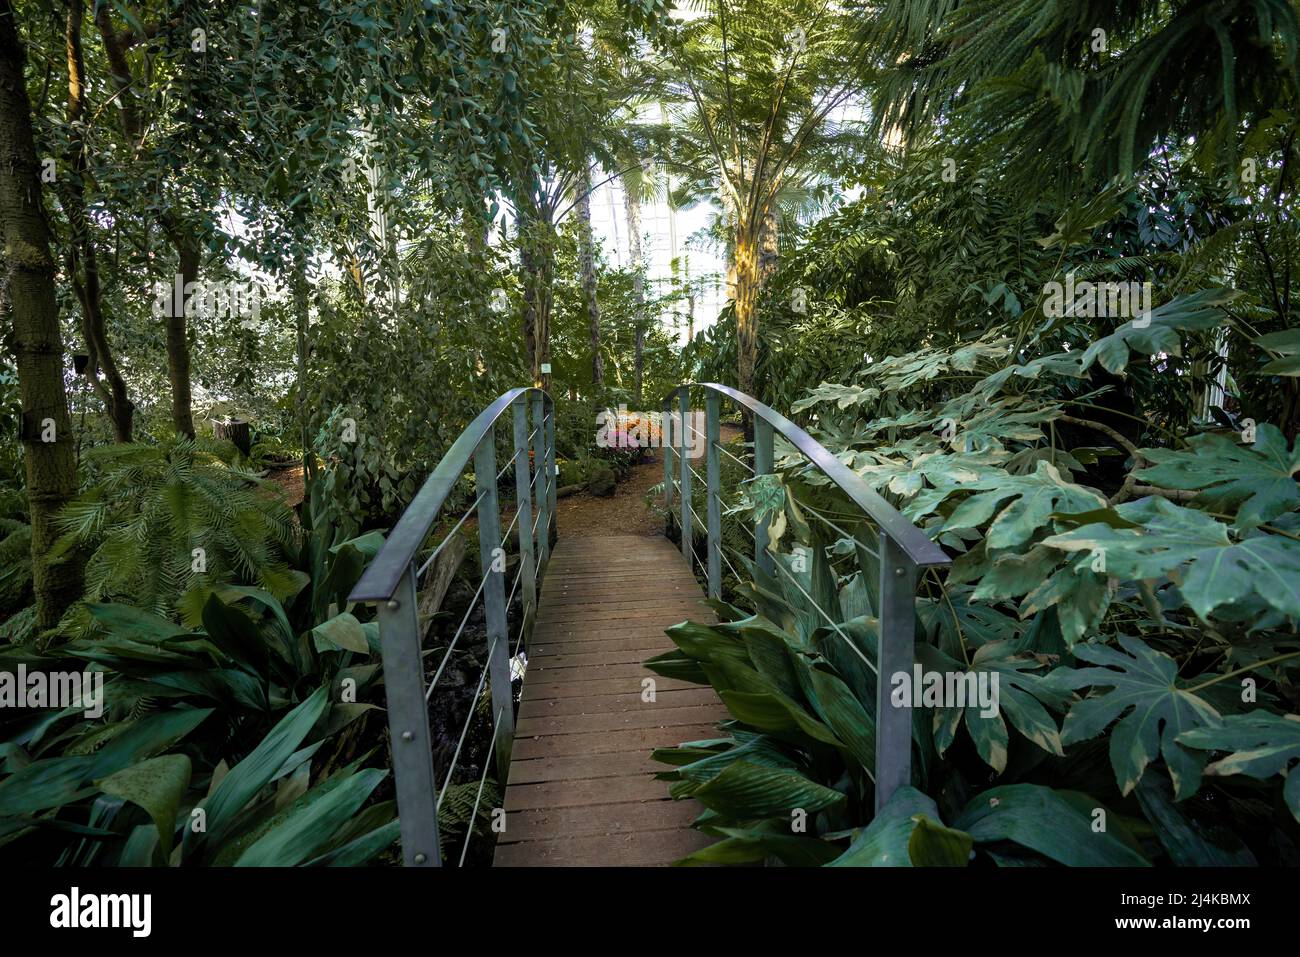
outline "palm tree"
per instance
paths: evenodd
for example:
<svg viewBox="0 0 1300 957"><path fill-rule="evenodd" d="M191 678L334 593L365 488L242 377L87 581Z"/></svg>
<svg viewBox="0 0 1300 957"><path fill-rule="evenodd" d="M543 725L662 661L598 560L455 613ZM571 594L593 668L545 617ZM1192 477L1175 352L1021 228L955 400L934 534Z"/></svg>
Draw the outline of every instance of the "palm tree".
<svg viewBox="0 0 1300 957"><path fill-rule="evenodd" d="M829 122L835 110L849 102L856 86L850 64L852 24L836 5L799 0L709 0L700 16L681 23L671 45L671 72L662 79L675 105L681 136L664 158L671 171L682 176L678 197L720 195L729 241L738 356L738 386L752 393L758 353L758 294L776 264L779 235L779 197L783 190L807 177L809 170L835 154L843 129Z"/></svg>

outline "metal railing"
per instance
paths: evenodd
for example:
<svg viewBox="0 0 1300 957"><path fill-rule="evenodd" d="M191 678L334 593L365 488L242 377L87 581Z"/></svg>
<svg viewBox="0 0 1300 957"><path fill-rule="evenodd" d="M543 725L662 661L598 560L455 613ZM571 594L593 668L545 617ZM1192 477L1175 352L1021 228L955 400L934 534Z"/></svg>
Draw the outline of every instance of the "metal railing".
<svg viewBox="0 0 1300 957"><path fill-rule="evenodd" d="M779 432L806 460L837 486L877 529L879 545L878 661L871 666L876 670L875 806L878 811L898 787L911 783L911 707L891 704L888 675L913 671L915 641L915 601L919 570L951 564L943 550L803 429L748 394L716 383L695 383L678 386L663 399L661 432L664 455L664 504L671 521L675 490L680 496L681 551L689 563L694 556L694 522L704 526L707 543L706 558L698 563L706 570L709 597L721 596L723 560L730 564L722 547L721 454L726 454L757 476L773 472L774 434ZM690 423L690 389L705 391L706 516L702 522L692 506L692 479L698 475L690 464L688 430L698 432ZM754 422L753 464L743 462L720 444L721 401L726 397L751 414ZM766 522L756 522L752 534L756 567L771 576L780 568L802 592L803 588L769 550ZM805 590L804 595L837 632L841 629ZM809 511L845 537L854 538L820 512Z"/></svg>
<svg viewBox="0 0 1300 957"><path fill-rule="evenodd" d="M500 396L476 417L445 453L349 596L350 601L379 603L377 609L403 858L407 866L441 866L437 811L452 779L486 682L489 690L493 722L492 745L503 789L515 726L510 664L536 611L538 584L549 559L556 497L555 428L554 402L538 388L516 388ZM425 684L423 637L417 601L419 579L470 515L477 510L481 581L432 679ZM484 606L487 660L451 761L439 788L430 737L428 704L480 596ZM471 460L475 479L475 499L430 556L417 568L420 550ZM515 515L505 533L501 534L499 481L515 465ZM513 412L513 455L498 471L496 450L496 423L509 409ZM519 566L507 598L505 579L505 545L517 525ZM508 651L508 609L521 583L523 608L513 653ZM462 864L477 822L478 810L491 761L485 758L475 803L460 856Z"/></svg>

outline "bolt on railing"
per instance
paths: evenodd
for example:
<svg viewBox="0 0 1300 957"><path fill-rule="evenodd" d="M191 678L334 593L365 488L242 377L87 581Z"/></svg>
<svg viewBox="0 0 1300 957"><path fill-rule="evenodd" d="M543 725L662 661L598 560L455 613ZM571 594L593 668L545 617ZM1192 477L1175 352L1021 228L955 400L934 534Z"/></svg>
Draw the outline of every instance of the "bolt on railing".
<svg viewBox="0 0 1300 957"><path fill-rule="evenodd" d="M692 383L676 387L663 399L662 446L664 453L664 504L670 519L674 512L674 492L680 495L681 552L690 564L694 555L694 527L699 518L691 504L693 478L699 474L690 466L687 430L700 434L690 423L690 389L705 390L706 515L703 522L707 543L705 567L709 597L720 597L722 583L721 474L719 454L726 454L757 476L774 472L774 436L777 432L847 496L876 527L879 541L878 661L865 661L876 674L875 805L877 812L900 786L911 784L911 707L891 704L888 675L912 672L915 650L915 599L920 569L949 565L950 560L941 548L802 428L746 393L715 383ZM726 397L754 416L753 467L724 449L720 442L721 400ZM767 524L758 520L752 532L755 566L765 575L782 571L856 653L863 654L769 550ZM846 537L854 538L814 508L808 512Z"/></svg>
<svg viewBox="0 0 1300 957"><path fill-rule="evenodd" d="M552 398L538 388L519 388L508 391L484 409L452 444L414 498L349 596L350 601L376 602L403 856L407 866L438 866L442 863L437 822L438 806L451 783L485 683L488 689L493 725L491 751L504 786L514 731L511 665L537 607L538 586L549 560L556 499L555 414ZM417 596L419 578L472 513L478 513L480 582L432 679L426 685ZM438 787L429 728L428 704L480 597L484 606L488 657L451 761ZM428 558L417 568L418 553L471 460L476 481L475 499ZM513 464L515 473L515 514L503 536L500 526L499 480ZM498 471L495 424L509 409L513 414L513 455ZM507 598L505 586L504 548L516 526L520 562ZM509 649L507 612L521 583L523 608L513 653ZM460 858L462 864L476 821L490 762L485 759Z"/></svg>

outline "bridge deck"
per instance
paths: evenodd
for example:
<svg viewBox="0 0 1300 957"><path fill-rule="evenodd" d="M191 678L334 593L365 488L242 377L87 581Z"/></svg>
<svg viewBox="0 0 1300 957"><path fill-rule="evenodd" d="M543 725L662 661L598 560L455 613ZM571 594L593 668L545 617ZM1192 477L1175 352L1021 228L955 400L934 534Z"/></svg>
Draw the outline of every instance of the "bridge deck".
<svg viewBox="0 0 1300 957"><path fill-rule="evenodd" d="M716 735L714 723L726 715L712 689L656 676L641 665L646 659L675 647L663 629L682 620L715 621L701 590L674 544L661 537L616 536L600 538L561 538L549 561L532 638L505 798L506 826L495 851L495 866L607 865L665 865L709 843L709 839L688 826L701 809L695 802L670 800L666 784L652 776L668 767L650 759L652 749ZM655 701L643 701L643 679L654 678Z"/></svg>

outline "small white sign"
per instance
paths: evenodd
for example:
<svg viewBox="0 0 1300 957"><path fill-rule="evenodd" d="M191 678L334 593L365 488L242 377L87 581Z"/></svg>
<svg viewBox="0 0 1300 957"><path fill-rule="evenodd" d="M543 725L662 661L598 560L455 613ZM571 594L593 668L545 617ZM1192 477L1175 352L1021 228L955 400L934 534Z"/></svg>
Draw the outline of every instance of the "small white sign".
<svg viewBox="0 0 1300 957"><path fill-rule="evenodd" d="M540 367L541 374L551 374L551 363L542 363Z"/></svg>

